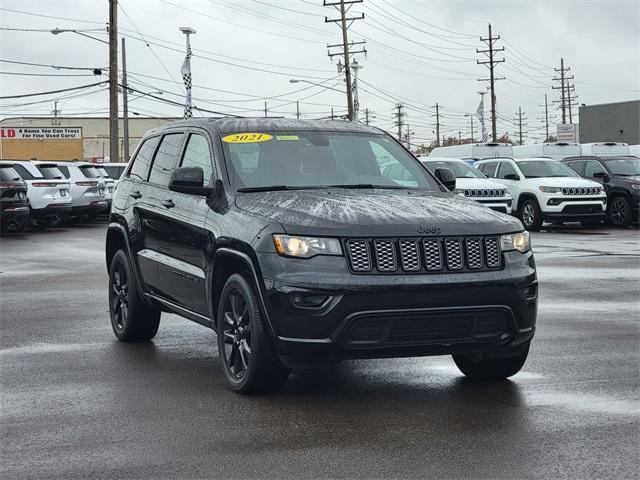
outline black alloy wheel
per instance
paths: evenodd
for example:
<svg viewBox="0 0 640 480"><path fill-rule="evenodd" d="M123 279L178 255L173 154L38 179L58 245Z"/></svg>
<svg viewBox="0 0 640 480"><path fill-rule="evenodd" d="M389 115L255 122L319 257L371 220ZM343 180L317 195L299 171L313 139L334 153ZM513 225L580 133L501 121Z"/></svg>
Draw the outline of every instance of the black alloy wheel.
<svg viewBox="0 0 640 480"><path fill-rule="evenodd" d="M250 316L246 300L240 290L234 288L230 291L225 300L223 310L223 327L222 327L224 351L224 360L229 372L235 379L240 380L244 377L248 370L251 360L251 346L252 336Z"/></svg>
<svg viewBox="0 0 640 480"><path fill-rule="evenodd" d="M621 196L613 199L609 207L609 219L612 225L619 227L625 227L631 225L631 207L627 198Z"/></svg>
<svg viewBox="0 0 640 480"><path fill-rule="evenodd" d="M129 279L123 265L120 262L116 267L113 273L111 282L110 299L113 327L116 332L121 332L125 329L127 322L129 310Z"/></svg>

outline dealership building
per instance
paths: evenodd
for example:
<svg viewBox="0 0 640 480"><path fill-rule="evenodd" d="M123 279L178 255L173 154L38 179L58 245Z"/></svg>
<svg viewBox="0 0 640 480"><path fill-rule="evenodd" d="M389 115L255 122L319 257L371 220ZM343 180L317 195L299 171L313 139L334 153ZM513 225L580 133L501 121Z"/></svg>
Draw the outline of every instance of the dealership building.
<svg viewBox="0 0 640 480"><path fill-rule="evenodd" d="M640 100L594 105L582 105L579 109L580 124L579 129L579 143L604 142L623 142L632 145L640 144Z"/></svg>
<svg viewBox="0 0 640 480"><path fill-rule="evenodd" d="M119 119L119 153L111 156L109 136L109 119L97 117L15 117L0 120L0 159L27 160L31 159L46 160L84 160L93 162L114 161L125 161L124 154L123 121ZM129 118L129 150L131 155L145 132L179 119L175 118L134 118Z"/></svg>

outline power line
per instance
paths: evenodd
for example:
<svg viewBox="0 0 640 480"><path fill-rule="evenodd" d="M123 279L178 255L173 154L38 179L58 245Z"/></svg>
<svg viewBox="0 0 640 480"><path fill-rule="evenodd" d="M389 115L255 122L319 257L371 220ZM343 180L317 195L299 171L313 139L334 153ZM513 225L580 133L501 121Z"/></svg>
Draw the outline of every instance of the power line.
<svg viewBox="0 0 640 480"><path fill-rule="evenodd" d="M98 82L96 83L63 89L41 92L26 94L7 96L1 96L0 100L10 99L17 98L23 98L37 96L47 95L64 92L77 90L81 89L101 85L103 85L107 82Z"/></svg>

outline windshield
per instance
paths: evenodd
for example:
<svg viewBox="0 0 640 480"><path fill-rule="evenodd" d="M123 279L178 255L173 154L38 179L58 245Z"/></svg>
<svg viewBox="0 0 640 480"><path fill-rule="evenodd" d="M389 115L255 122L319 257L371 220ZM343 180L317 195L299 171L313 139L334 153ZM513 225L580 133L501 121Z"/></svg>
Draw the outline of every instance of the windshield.
<svg viewBox="0 0 640 480"><path fill-rule="evenodd" d="M49 179L63 179L64 177L62 173L58 167L54 165L38 165L37 168L42 174L44 178Z"/></svg>
<svg viewBox="0 0 640 480"><path fill-rule="evenodd" d="M412 155L407 152L392 139L385 135L335 132L327 131L279 131L274 132L223 134L222 139L225 155L232 180L239 190L334 187L339 188L415 188L440 191L439 185Z"/></svg>
<svg viewBox="0 0 640 480"><path fill-rule="evenodd" d="M452 161L426 161L422 163L433 173L437 168L447 168L453 171L457 179L458 178L486 178L480 171L464 162Z"/></svg>
<svg viewBox="0 0 640 480"><path fill-rule="evenodd" d="M518 161L517 164L523 174L527 178L558 177L577 177L578 175L572 170L564 164L554 160L544 161L539 161Z"/></svg>
<svg viewBox="0 0 640 480"><path fill-rule="evenodd" d="M624 157L626 158L621 158L603 159L610 170L612 174L616 175L625 176L633 176L640 175L640 158L630 157Z"/></svg>

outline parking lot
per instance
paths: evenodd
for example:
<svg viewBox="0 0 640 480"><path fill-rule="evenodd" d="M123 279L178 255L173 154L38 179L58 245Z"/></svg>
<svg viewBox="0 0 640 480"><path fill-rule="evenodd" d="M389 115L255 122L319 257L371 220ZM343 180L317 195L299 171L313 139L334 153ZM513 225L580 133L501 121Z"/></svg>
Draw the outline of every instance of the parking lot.
<svg viewBox="0 0 640 480"><path fill-rule="evenodd" d="M105 224L96 222L74 228L10 235L0 240L0 295L1 339L0 358L2 436L0 474L3 478L385 478L637 478L640 451L639 352L640 245L637 230L560 228L533 234L533 246L539 268L540 298L537 334L525 369L509 381L482 385L465 380L449 357L344 362L333 370L296 372L282 392L271 396L241 397L225 388L212 331L166 313L153 343L135 345L116 342L109 322L104 248Z"/></svg>

